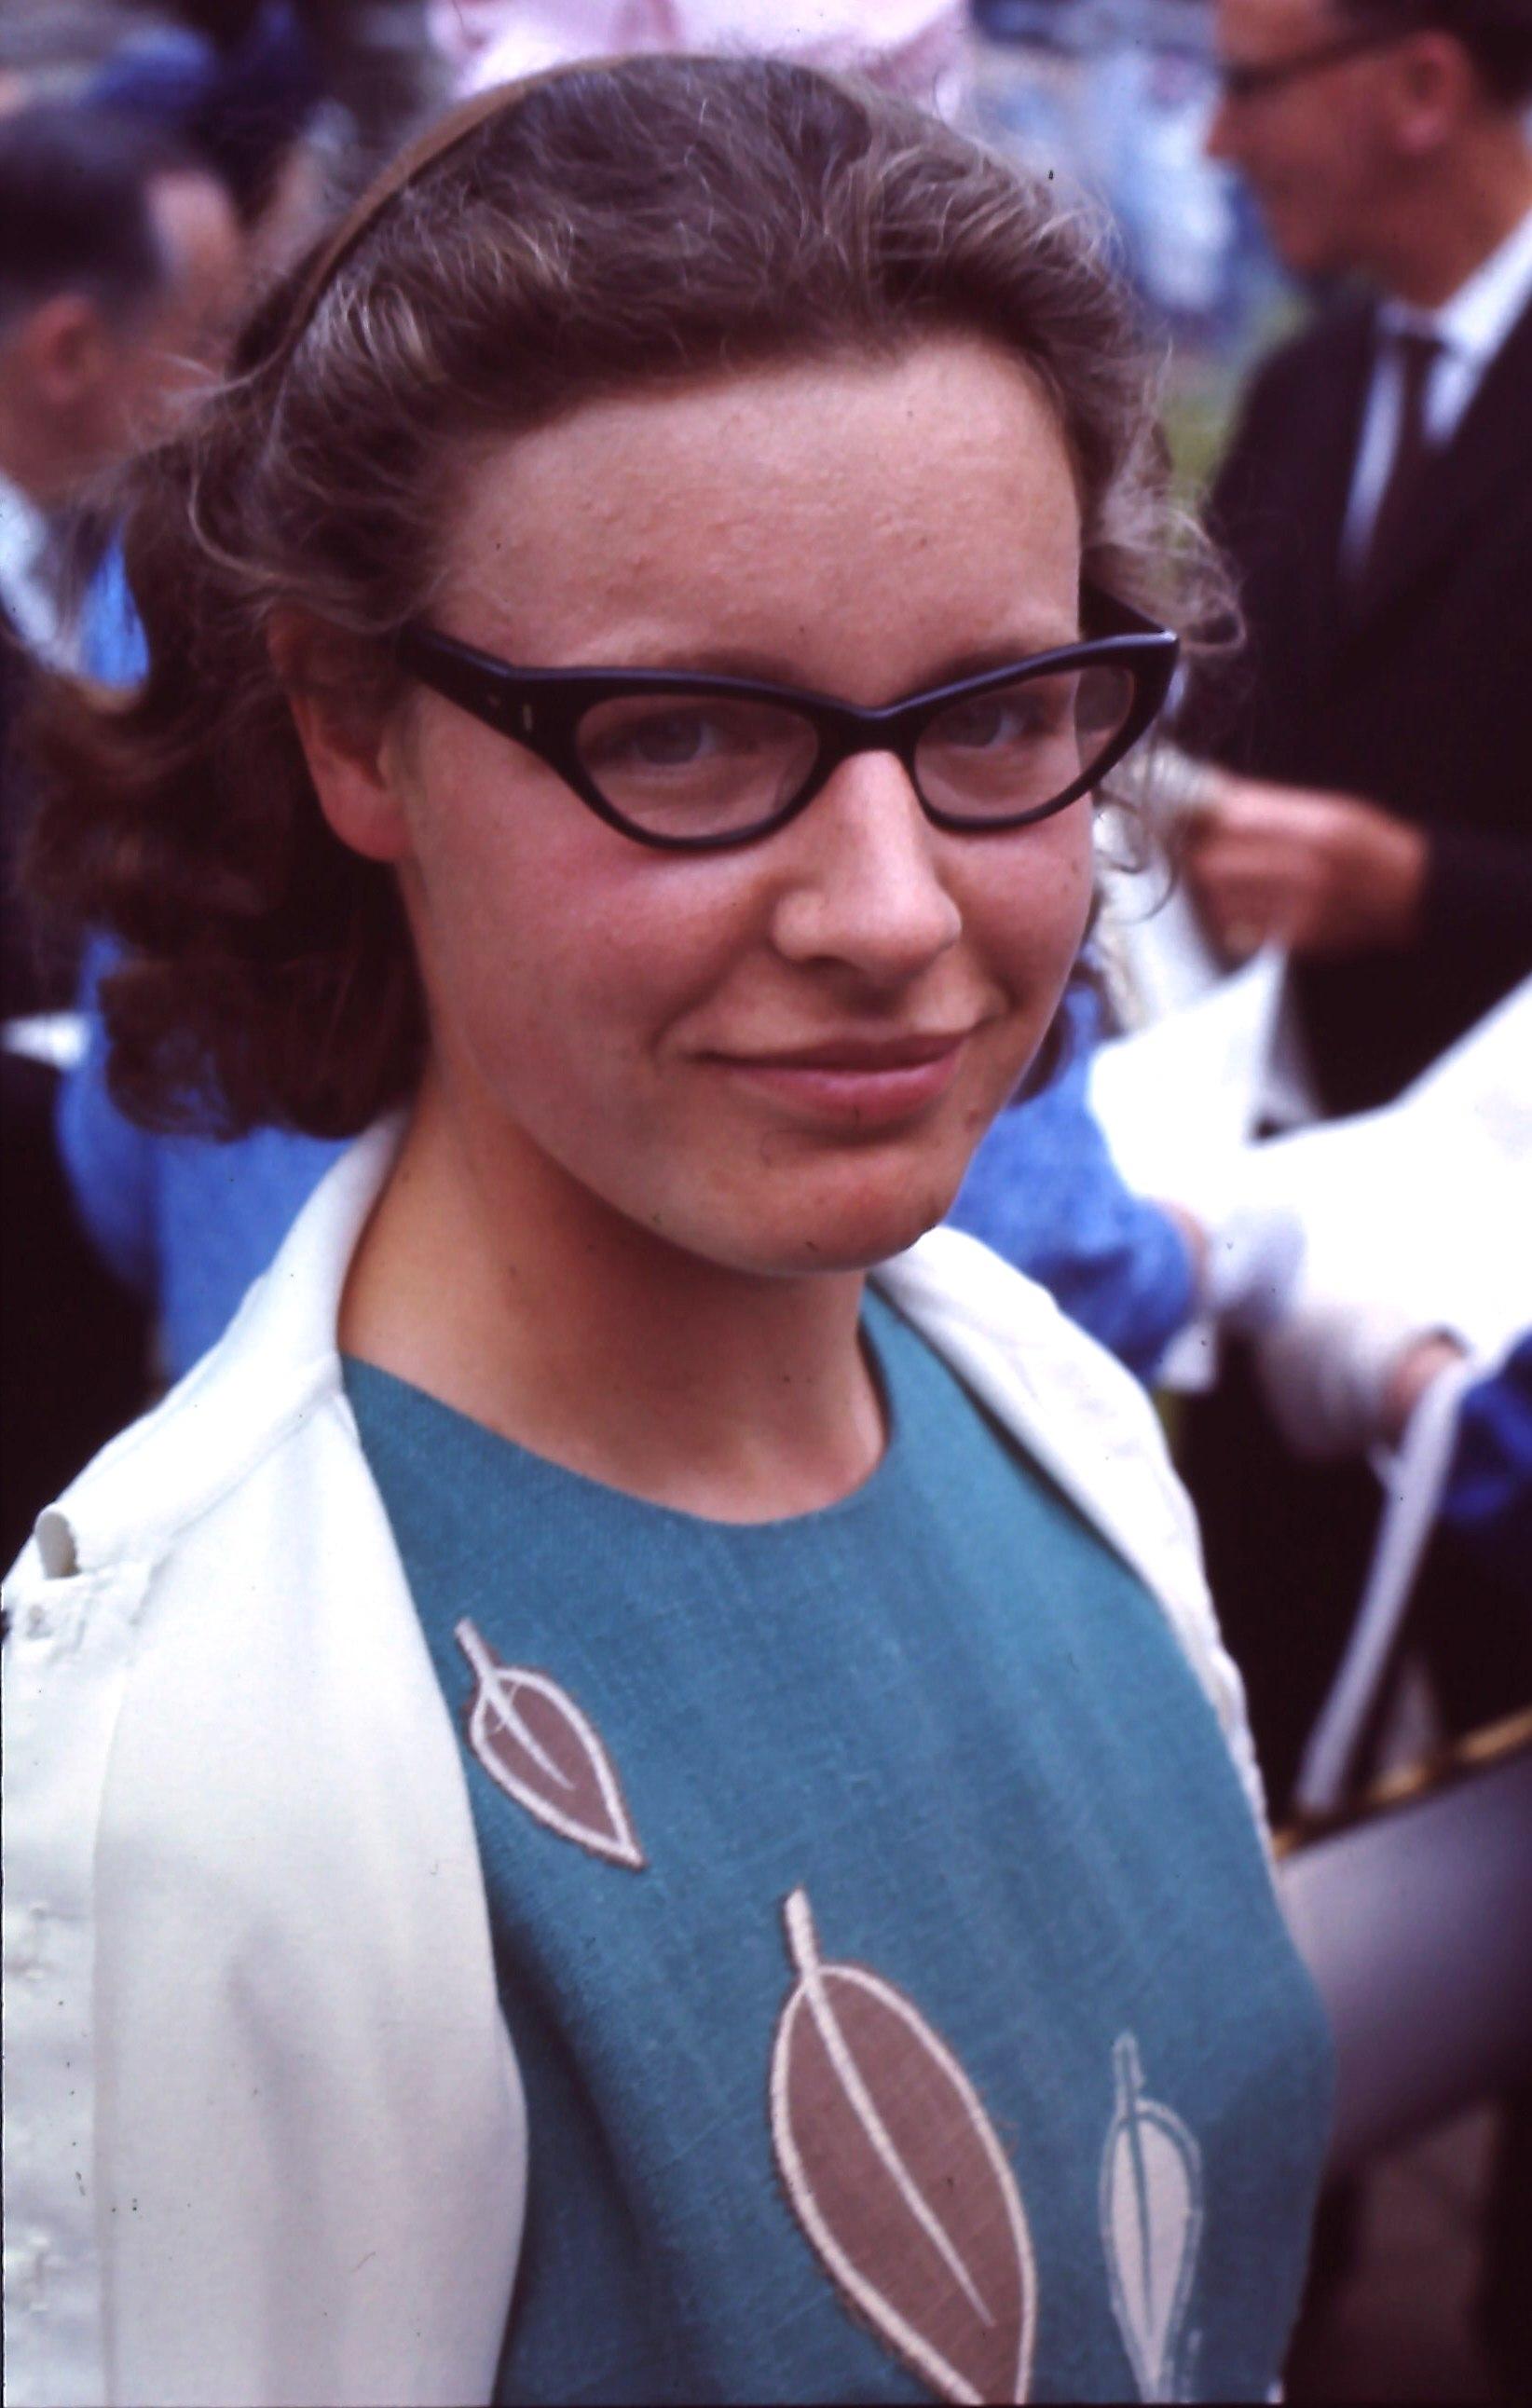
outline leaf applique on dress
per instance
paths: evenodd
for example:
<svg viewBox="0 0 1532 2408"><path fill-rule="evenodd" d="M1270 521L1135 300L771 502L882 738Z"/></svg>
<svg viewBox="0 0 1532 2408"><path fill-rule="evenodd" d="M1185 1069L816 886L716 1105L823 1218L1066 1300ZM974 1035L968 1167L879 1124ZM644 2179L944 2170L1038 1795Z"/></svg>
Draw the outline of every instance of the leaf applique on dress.
<svg viewBox="0 0 1532 2408"><path fill-rule="evenodd" d="M595 1855L637 1870L645 1864L614 1768L598 1733L566 1691L545 1674L503 1663L466 1618L455 1626L454 1636L476 1675L477 1686L466 1713L467 1739L473 1754L492 1779L540 1822Z"/></svg>
<svg viewBox="0 0 1532 2408"><path fill-rule="evenodd" d="M1174 2400L1177 2356L1196 2271L1203 2217L1201 2153L1189 2128L1167 2106L1145 2096L1138 2045L1133 2034L1124 2033L1113 2045L1116 2106L1103 2154L1099 2192L1100 2221L1113 2311L1142 2401L1164 2401Z"/></svg>
<svg viewBox="0 0 1532 2408"><path fill-rule="evenodd" d="M788 1947L798 1976L779 2020L771 2067L770 2103L774 2149L788 2199L812 2246L846 2300L938 2398L954 2402L1022 2402L1027 2398L1036 2319L1036 2278L1029 2230L1015 2179L978 2096L952 2052L900 1991L861 1965L821 1960L807 1894L799 1888L784 1903Z"/></svg>

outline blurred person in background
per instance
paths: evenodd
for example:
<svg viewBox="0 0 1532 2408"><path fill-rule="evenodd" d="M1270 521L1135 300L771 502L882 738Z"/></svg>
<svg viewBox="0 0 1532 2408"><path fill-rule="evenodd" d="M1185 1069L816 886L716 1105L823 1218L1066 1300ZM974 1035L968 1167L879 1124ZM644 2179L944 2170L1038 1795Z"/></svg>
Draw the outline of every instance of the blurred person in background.
<svg viewBox="0 0 1532 2408"><path fill-rule="evenodd" d="M1363 283L1267 362L1255 379L1210 498L1210 522L1237 566L1249 629L1248 672L1233 701L1209 682L1181 725L1223 768L1191 830L1187 874L1210 929L1236 954L1274 935L1292 948L1294 996L1317 1096L1326 1112L1356 1112L1386 1102L1532 968L1532 148L1525 120L1532 96L1532 0L1216 0L1223 93L1209 148L1249 180L1275 249L1296 276Z"/></svg>
<svg viewBox="0 0 1532 2408"><path fill-rule="evenodd" d="M177 16L209 39L231 68L285 49L291 58L296 36L308 75L318 79L326 110L338 111L345 122L339 136L345 153L331 163L350 194L447 95L449 74L428 30L428 0L174 0Z"/></svg>
<svg viewBox="0 0 1532 2408"><path fill-rule="evenodd" d="M286 0L257 0L257 5L217 9L182 7L159 27L122 44L86 84L82 96L90 105L127 117L203 157L224 184L240 222L247 285L256 292L314 240L330 210L329 184L338 127L326 116L326 92L308 29Z"/></svg>
<svg viewBox="0 0 1532 2408"><path fill-rule="evenodd" d="M1272 938L1290 947L1289 994L1314 1096L1323 1113L1362 1112L1390 1100L1532 969L1532 0L1214 0L1222 93L1208 147L1246 179L1283 264L1336 298L1256 373L1210 497L1210 519L1237 569L1250 637L1241 680L1195 688L1179 733L1214 766L1189 830L1187 878L1207 926L1233 959ZM1311 1469L1293 1463L1238 1354L1217 1394L1189 1409L1181 1464L1198 1503L1211 1575L1277 1799L1283 1797L1355 1610L1378 1518L1377 1484L1356 1460ZM1525 1696L1526 1651L1511 1631L1502 1591L1447 1527L1426 1568L1422 1612L1436 1700L1450 1728L1505 1713ZM1511 2382L1525 2386L1532 2361L1525 2280L1511 2279L1532 2120L1521 2100L1492 2220L1485 2329Z"/></svg>
<svg viewBox="0 0 1532 2408"><path fill-rule="evenodd" d="M84 82L126 44L159 37L168 22L165 9L147 0L140 6L134 0L5 0L0 11L0 110L8 110L38 100L75 99Z"/></svg>
<svg viewBox="0 0 1532 2408"><path fill-rule="evenodd" d="M1218 0L1214 17L1223 92L1209 147L1246 177L1285 265L1305 279L1358 280L1256 375L1210 496L1210 518L1236 569L1250 638L1238 669L1196 682L1178 733L1212 764L1188 831L1187 879L1209 928L1235 957L1273 937L1291 947L1290 996L1320 1110L1353 1113L1387 1102L1532 968L1532 158L1525 115L1532 94L1532 0ZM1199 1503L1215 1582L1280 1798L1335 1659L1369 1550L1378 1498L1366 1473L1347 1464L1310 1472L1292 1467L1238 1360L1215 1398L1190 1411L1184 1465ZM1295 1580L1311 1608L1296 1632L1288 1608Z"/></svg>
<svg viewBox="0 0 1532 2408"><path fill-rule="evenodd" d="M104 473L161 432L179 395L215 366L242 292L240 234L224 183L189 150L116 118L69 103L45 103L0 115L0 497L4 532L0 591L13 635L26 649L54 659L79 649L62 581L62 540L68 520Z"/></svg>
<svg viewBox="0 0 1532 2408"><path fill-rule="evenodd" d="M95 942L88 948L80 998L83 1054L64 1079L57 1134L77 1214L104 1262L152 1317L156 1369L178 1378L221 1333L250 1283L263 1268L335 1149L288 1131L261 1130L231 1148L136 1128L110 1102L104 1078L106 1045L94 993L113 949ZM261 0L261 5L224 8L184 7L149 25L130 24L113 54L94 63L79 86L82 107L138 128L145 143L169 143L207 164L225 189L238 226L239 258L228 264L227 316L309 244L329 211L331 159L337 132L308 23L282 0ZM83 666L107 682L129 686L142 670L142 639L113 546L82 632Z"/></svg>
<svg viewBox="0 0 1532 2408"><path fill-rule="evenodd" d="M22 911L12 887L28 810L28 782L12 743L32 665L93 666L94 640L122 609L110 551L82 598L72 605L64 566L70 530L101 474L158 430L215 354L241 279L238 232L223 185L193 158L135 128L61 101L0 114L0 969L6 1038L0 1060L0 1155L7 1339L0 1406L0 1518L7 1545L18 1544L47 1495L142 1401L144 1369L143 1322L76 1233L51 1129L57 1082L42 1017L72 999L73 966Z"/></svg>

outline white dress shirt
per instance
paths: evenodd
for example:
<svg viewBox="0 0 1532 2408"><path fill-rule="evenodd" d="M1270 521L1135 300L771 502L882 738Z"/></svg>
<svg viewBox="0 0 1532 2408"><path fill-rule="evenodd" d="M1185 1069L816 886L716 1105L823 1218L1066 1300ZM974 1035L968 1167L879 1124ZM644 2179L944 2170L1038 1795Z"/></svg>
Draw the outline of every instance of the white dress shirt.
<svg viewBox="0 0 1532 2408"><path fill-rule="evenodd" d="M0 470L0 603L27 650L55 666L73 666L72 648L59 602L46 572L50 532L45 515L27 494Z"/></svg>
<svg viewBox="0 0 1532 2408"><path fill-rule="evenodd" d="M1455 433L1496 354L1532 297L1532 210L1442 306L1425 311L1390 299L1382 305L1377 322L1381 337L1414 330L1433 337L1441 349L1427 376L1424 397L1425 429L1432 447L1443 446ZM1388 478L1398 437L1402 384L1400 361L1392 347L1381 342L1364 415L1342 541L1344 561L1353 565L1363 557Z"/></svg>

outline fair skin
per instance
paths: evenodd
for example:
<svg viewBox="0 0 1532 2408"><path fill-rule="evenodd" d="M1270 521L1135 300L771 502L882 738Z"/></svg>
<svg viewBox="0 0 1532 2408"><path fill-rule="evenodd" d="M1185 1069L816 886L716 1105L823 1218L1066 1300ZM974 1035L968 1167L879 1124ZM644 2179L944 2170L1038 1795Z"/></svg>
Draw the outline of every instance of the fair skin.
<svg viewBox="0 0 1532 2408"><path fill-rule="evenodd" d="M343 840L396 866L429 1000L431 1060L396 1170L358 1252L344 1305L341 1342L540 1453L637 1495L722 1520L766 1520L823 1506L866 1479L885 1442L880 1402L857 1336L864 1271L943 1217L979 1139L1038 1048L1082 936L1092 883L1088 803L1015 833L967 838L933 827L891 754L848 760L799 818L760 844L711 856L657 854L602 824L542 763L428 693L379 742L301 692L294 703L322 805ZM889 360L795 365L591 403L542 431L486 447L463 476L437 624L523 665L681 666L770 678L871 706L1077 635L1081 531L1072 474L1052 412L1020 365L980 340L943 336Z"/></svg>
<svg viewBox="0 0 1532 2408"><path fill-rule="evenodd" d="M90 292L61 291L45 299L0 337L0 468L45 509L68 504L91 478L160 435L179 401L219 366L243 288L243 243L234 208L221 183L201 174L178 172L154 179L149 190L150 213L166 267L163 283L137 310L113 315Z"/></svg>
<svg viewBox="0 0 1532 2408"><path fill-rule="evenodd" d="M1334 61L1277 87L1223 100L1209 132L1208 150L1238 169L1253 189L1278 254L1296 275L1360 274L1385 294L1425 309L1443 304L1532 208L1532 157L1516 112L1496 104L1482 88L1464 50L1442 30L1423 29L1404 39ZM1234 958L1274 938L1299 953L1342 956L1410 945L1417 936L1428 867L1426 836L1364 796L1290 788L1220 773L1192 836L1187 868L1193 893L1213 939ZM1355 32L1359 23L1331 0L1216 0L1215 36L1220 57L1232 65L1263 65L1297 58Z"/></svg>

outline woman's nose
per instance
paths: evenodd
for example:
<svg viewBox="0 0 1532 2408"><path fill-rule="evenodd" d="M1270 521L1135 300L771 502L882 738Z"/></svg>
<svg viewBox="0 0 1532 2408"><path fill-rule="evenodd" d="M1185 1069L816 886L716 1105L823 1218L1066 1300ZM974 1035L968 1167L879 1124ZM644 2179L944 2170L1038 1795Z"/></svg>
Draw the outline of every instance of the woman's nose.
<svg viewBox="0 0 1532 2408"><path fill-rule="evenodd" d="M943 852L961 838L944 836L925 819L908 773L890 753L862 753L843 763L798 820L776 840L791 851L774 908L773 934L778 952L794 963L838 962L878 985L898 986L919 976L958 939L963 915L943 876Z"/></svg>

